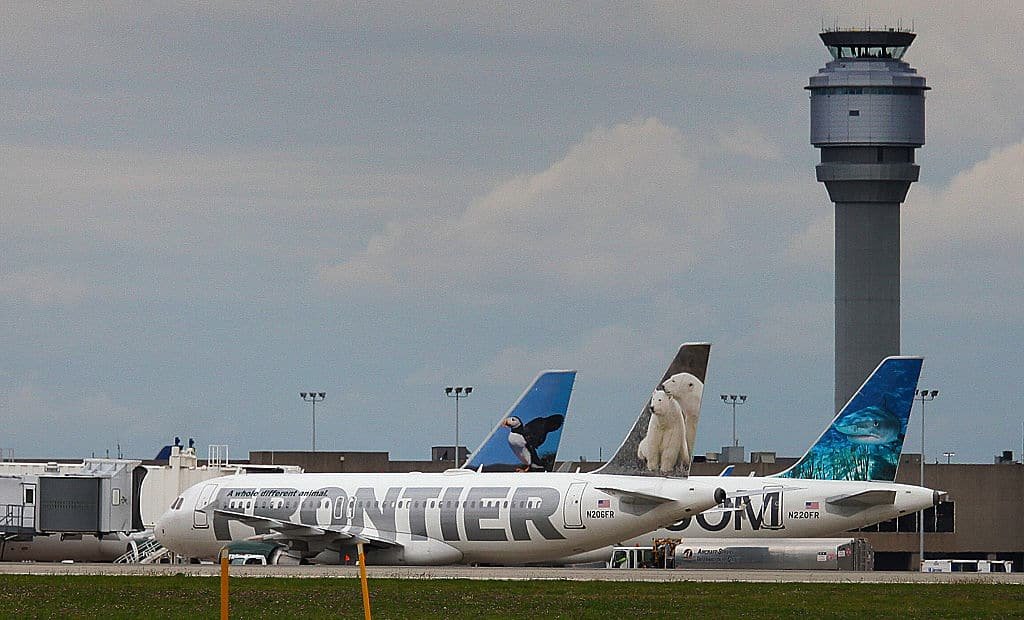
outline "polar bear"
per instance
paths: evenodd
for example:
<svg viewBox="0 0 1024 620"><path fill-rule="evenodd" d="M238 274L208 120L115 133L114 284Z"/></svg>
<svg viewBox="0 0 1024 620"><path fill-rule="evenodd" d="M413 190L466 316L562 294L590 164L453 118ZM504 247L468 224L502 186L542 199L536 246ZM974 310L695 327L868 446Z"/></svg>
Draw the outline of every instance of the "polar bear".
<svg viewBox="0 0 1024 620"><path fill-rule="evenodd" d="M700 410L703 388L703 383L691 373L677 373L663 382L661 389L673 399L680 406L686 427L685 433L686 445L691 454L694 448L696 435L700 414Z"/></svg>
<svg viewBox="0 0 1024 620"><path fill-rule="evenodd" d="M679 403L665 392L660 390L655 390L652 395L649 407L651 413L647 433L638 445L637 453L639 458L645 461L650 471L671 472L678 463L688 465L690 460L685 433L685 422Z"/></svg>

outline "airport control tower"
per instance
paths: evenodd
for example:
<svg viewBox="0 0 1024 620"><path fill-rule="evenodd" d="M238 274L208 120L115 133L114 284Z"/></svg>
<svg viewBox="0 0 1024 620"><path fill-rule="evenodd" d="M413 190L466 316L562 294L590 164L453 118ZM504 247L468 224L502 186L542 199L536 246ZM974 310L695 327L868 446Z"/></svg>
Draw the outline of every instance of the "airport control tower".
<svg viewBox="0 0 1024 620"><path fill-rule="evenodd" d="M912 32L891 29L885 30L833 30L819 34L833 59L810 79L810 142L821 151L821 163L816 166L817 180L824 183L836 209L835 240L835 403L837 412L885 356L900 354L900 209L911 183L918 180L919 166L915 164L915 149L924 144L926 80L901 58L916 36Z"/></svg>

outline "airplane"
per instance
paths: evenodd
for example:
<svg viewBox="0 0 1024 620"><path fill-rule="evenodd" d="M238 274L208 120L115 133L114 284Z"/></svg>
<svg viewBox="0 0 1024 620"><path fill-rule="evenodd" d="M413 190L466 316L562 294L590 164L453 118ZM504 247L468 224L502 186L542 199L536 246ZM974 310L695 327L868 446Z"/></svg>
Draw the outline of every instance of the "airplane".
<svg viewBox="0 0 1024 620"><path fill-rule="evenodd" d="M212 558L229 542L249 538L285 544L288 554L305 560L329 549L341 554L351 553L359 542L365 545L368 563L417 565L539 562L602 547L670 524L720 504L727 498L716 479L696 483L687 478L691 459L681 449L673 455L667 445L656 466L638 453L638 446L652 435L652 409L646 403L621 447L601 472L585 473L552 472L479 472L469 469L449 470L443 473L245 474L206 481L186 490L157 522L154 535L164 546L181 555L196 558ZM699 414L700 395L706 375L710 344L691 343L682 345L658 387L670 382L677 388L689 390L685 403L691 413Z"/></svg>
<svg viewBox="0 0 1024 620"><path fill-rule="evenodd" d="M713 479L727 492L727 499L715 510L685 518L672 525L623 541L622 545L649 545L653 538L717 539L726 538L796 538L829 536L923 510L941 502L946 493L922 487L895 483L896 468L905 438L911 408L923 362L922 357L894 356L883 360L810 448L793 466L782 472L764 477L693 476L689 479ZM557 563L571 564L604 561L610 557L611 546L561 559Z"/></svg>

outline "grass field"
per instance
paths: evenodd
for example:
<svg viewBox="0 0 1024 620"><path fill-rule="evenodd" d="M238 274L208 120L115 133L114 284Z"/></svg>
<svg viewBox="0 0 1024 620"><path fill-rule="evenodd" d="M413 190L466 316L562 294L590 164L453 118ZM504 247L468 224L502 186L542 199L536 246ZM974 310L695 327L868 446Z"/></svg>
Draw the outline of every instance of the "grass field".
<svg viewBox="0 0 1024 620"><path fill-rule="evenodd" d="M536 619L581 618L784 618L807 617L866 618L1024 618L1024 587L1017 585L963 584L828 584L659 583L536 581L406 580L377 579L370 582L373 618L527 618ZM219 613L219 579L214 577L22 576L0 576L0 616L10 618L217 618ZM250 578L231 580L231 618L363 618L358 579L316 579Z"/></svg>

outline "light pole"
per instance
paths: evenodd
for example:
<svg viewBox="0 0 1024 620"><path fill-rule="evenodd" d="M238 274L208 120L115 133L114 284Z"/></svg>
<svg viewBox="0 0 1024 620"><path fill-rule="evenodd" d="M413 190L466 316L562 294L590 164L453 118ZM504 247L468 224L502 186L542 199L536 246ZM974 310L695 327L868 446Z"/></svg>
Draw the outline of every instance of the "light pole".
<svg viewBox="0 0 1024 620"><path fill-rule="evenodd" d="M737 447L738 443L736 431L736 405L744 404L747 397L746 395L728 395L722 394L721 398L723 402L732 406L732 433L733 447Z"/></svg>
<svg viewBox="0 0 1024 620"><path fill-rule="evenodd" d="M934 400L939 393L939 390L919 390L915 395L915 400L921 402L921 444L920 467L920 486L924 486L925 441L925 403ZM924 564L924 517L925 511L923 508L919 514L918 522L919 532L919 570L923 572Z"/></svg>
<svg viewBox="0 0 1024 620"><path fill-rule="evenodd" d="M318 401L322 402L325 398L326 394L325 392L300 392L300 396L304 401L312 403L312 451L316 452L316 435L315 426L316 422L315 413L315 406Z"/></svg>
<svg viewBox="0 0 1024 620"><path fill-rule="evenodd" d="M459 400L469 396L474 388L470 387L456 386L454 387L450 386L445 388L445 393L447 397L455 398L455 447L454 466L457 470L459 466Z"/></svg>
<svg viewBox="0 0 1024 620"><path fill-rule="evenodd" d="M951 462L951 458L957 454L954 452L948 451L946 451L941 454L946 457L948 466Z"/></svg>

